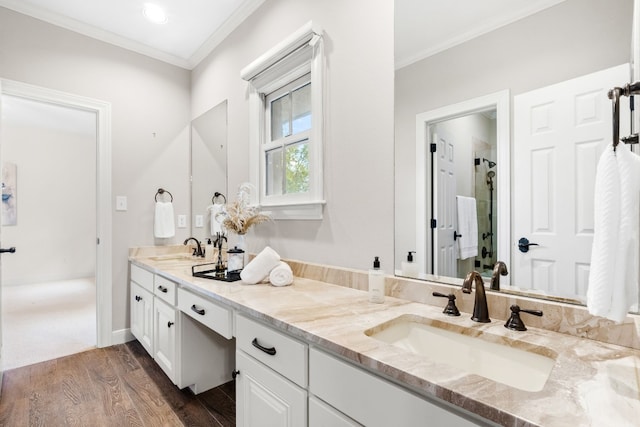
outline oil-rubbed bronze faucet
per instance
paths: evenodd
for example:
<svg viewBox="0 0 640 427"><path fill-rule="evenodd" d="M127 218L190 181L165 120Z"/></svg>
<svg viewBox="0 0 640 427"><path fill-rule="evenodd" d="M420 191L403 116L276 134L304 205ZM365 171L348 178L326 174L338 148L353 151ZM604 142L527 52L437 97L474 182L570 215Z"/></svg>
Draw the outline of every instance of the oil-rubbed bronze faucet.
<svg viewBox="0 0 640 427"><path fill-rule="evenodd" d="M206 256L205 255L200 243L197 239L193 237L189 237L184 241L184 245L187 245L190 240L191 240L195 241L197 246L193 251L193 256L202 257Z"/></svg>
<svg viewBox="0 0 640 427"><path fill-rule="evenodd" d="M508 273L507 267L505 263L501 261L497 261L495 265L494 265L490 289L493 290L500 290L500 276L506 276Z"/></svg>
<svg viewBox="0 0 640 427"><path fill-rule="evenodd" d="M476 271L471 271L466 277L462 286L462 291L468 294L472 292L472 282L475 282L475 300L473 312L471 319L474 321L481 323L486 323L490 322L484 284L481 275Z"/></svg>

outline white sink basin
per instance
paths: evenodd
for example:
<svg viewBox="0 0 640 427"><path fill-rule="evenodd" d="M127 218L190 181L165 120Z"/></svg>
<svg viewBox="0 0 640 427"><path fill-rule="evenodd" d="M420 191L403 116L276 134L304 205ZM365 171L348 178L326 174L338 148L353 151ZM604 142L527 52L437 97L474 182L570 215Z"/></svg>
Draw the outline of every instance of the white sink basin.
<svg viewBox="0 0 640 427"><path fill-rule="evenodd" d="M526 343L527 349L515 348L513 343L502 343L492 342L477 336L464 335L465 332L478 333L475 329L458 328L459 331L446 330L437 326L438 322L416 316L402 316L365 331L368 336L425 357L434 362L449 365L470 374L475 374L521 390L534 392L542 390L555 363L553 351ZM495 339L500 337L489 337Z"/></svg>

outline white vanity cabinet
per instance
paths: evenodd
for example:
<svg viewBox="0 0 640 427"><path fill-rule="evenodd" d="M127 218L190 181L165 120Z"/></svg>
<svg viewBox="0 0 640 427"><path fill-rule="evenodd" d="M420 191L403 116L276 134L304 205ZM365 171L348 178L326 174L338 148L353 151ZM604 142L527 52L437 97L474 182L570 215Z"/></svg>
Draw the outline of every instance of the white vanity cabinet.
<svg viewBox="0 0 640 427"><path fill-rule="evenodd" d="M149 354L153 356L154 350L154 313L153 278L153 274L135 265L131 265L130 302L131 311L130 316L130 329L132 334L142 345Z"/></svg>
<svg viewBox="0 0 640 427"><path fill-rule="evenodd" d="M369 427L404 426L465 427L489 424L480 420L472 420L472 415L458 415L453 408L444 407L444 403L435 403L345 361L315 348L309 350L309 393L337 410L337 413L325 408L321 411L310 411L309 426L327 425L323 420L343 417L340 422L332 425L356 425L360 423Z"/></svg>
<svg viewBox="0 0 640 427"><path fill-rule="evenodd" d="M241 427L276 426L296 427L307 425L307 387L308 348L306 344L275 330L270 327L241 315L236 315L236 424Z"/></svg>
<svg viewBox="0 0 640 427"><path fill-rule="evenodd" d="M232 318L232 309L219 306L178 287L176 283L131 263L131 331L175 385L181 388L189 387L197 394L222 384L231 380L231 373L235 366L235 342L232 338L232 322L224 320ZM206 318L215 328L193 320L180 310L180 296L188 309L194 304L199 313L210 313ZM218 315L211 321L211 313ZM213 304L216 310L211 310Z"/></svg>

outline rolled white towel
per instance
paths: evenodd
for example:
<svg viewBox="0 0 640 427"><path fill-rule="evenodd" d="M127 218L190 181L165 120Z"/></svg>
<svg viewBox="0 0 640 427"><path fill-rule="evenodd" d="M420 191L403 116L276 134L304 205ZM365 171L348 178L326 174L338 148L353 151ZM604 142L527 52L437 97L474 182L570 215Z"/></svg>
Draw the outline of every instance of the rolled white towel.
<svg viewBox="0 0 640 427"><path fill-rule="evenodd" d="M249 284L256 284L262 281L269 276L270 272L280 263L280 255L271 248L267 246L241 271L240 276L243 282Z"/></svg>
<svg viewBox="0 0 640 427"><path fill-rule="evenodd" d="M272 269L269 275L269 279L270 283L274 286L285 286L289 285L293 283L293 274L292 270L288 264L282 261L281 260L276 267Z"/></svg>

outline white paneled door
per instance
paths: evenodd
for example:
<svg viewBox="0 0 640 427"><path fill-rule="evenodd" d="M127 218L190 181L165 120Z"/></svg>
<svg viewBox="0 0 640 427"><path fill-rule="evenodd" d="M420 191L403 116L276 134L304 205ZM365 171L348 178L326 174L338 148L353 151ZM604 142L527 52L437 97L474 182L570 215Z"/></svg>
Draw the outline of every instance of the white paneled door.
<svg viewBox="0 0 640 427"><path fill-rule="evenodd" d="M551 294L584 300L587 289L593 233L593 193L597 163L604 148L612 139L612 107L607 95L608 89L625 84L629 78L629 64L612 68L519 95L514 97L513 186L513 224L514 228L511 271L513 283L519 287L539 290ZM518 242L523 238L534 244L525 253L519 249ZM622 124L620 136L628 134L628 126ZM621 114L621 119L628 119L628 115Z"/></svg>
<svg viewBox="0 0 640 427"><path fill-rule="evenodd" d="M434 264L436 268L434 272L438 276L457 277L456 264L456 256L454 236L456 223L455 218L456 183L455 168L455 158L454 143L448 135L440 130L438 134L433 134L433 140L436 146L434 172L434 181L437 195L431 202L435 204L436 222L436 228L433 233L435 254Z"/></svg>

